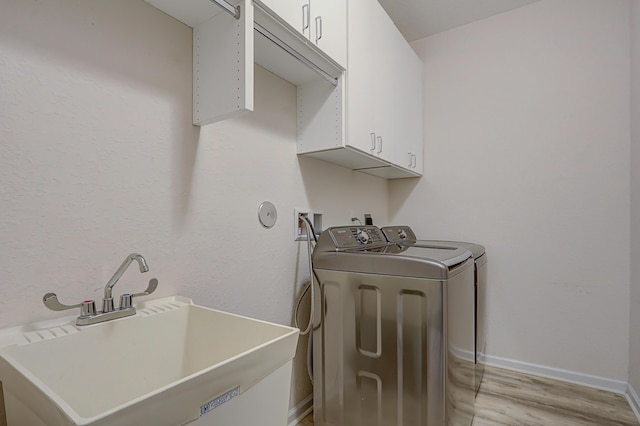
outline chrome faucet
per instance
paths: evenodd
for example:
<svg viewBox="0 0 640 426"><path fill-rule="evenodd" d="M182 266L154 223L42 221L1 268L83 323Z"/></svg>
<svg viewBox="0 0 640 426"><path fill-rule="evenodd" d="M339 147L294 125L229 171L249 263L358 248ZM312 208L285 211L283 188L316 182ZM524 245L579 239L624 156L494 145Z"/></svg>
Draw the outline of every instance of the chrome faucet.
<svg viewBox="0 0 640 426"><path fill-rule="evenodd" d="M143 273L150 271L148 265L142 254L133 253L126 258L105 286L103 301L103 310L96 312L94 300L87 300L75 305L65 305L59 302L55 293L48 293L44 295L43 302L50 310L59 311L80 307L82 312L76 321L76 325L87 325L124 317L134 315L136 311L132 304L133 297L148 295L155 291L158 284L158 280L154 278L150 280L147 289L141 293L131 294L126 293L121 295L119 309L115 310L112 294L112 289L133 261L138 261L140 272Z"/></svg>
<svg viewBox="0 0 640 426"><path fill-rule="evenodd" d="M138 262L140 271L142 273L148 272L149 268L147 263L143 256L136 253L132 253L126 258L105 286L103 301L103 313L113 312L115 309L112 294L112 289L127 269L134 259Z"/></svg>

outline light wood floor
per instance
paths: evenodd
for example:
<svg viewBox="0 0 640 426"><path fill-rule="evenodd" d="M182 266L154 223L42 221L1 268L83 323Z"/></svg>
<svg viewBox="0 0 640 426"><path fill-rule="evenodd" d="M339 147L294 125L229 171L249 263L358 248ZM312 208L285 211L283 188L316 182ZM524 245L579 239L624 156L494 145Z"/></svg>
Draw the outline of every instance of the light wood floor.
<svg viewBox="0 0 640 426"><path fill-rule="evenodd" d="M473 426L497 426L501 425L518 426L640 426L625 397L621 395L557 381L487 366L484 379L476 401L476 408ZM298 426L313 426L313 418L309 414Z"/></svg>

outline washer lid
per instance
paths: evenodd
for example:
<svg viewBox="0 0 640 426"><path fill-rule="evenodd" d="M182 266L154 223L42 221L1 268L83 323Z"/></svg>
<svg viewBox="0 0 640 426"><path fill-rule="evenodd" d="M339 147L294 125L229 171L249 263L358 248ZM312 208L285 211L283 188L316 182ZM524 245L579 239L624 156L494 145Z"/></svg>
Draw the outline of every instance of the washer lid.
<svg viewBox="0 0 640 426"><path fill-rule="evenodd" d="M451 278L466 268L473 265L472 254L468 249L456 247L448 247L441 249L430 247L420 247L391 243L375 245L358 243L357 238L353 237L352 227L329 228L321 235L313 254L313 269L324 269L349 272L421 278L425 279L444 280ZM370 235L377 232L366 227Z"/></svg>
<svg viewBox="0 0 640 426"><path fill-rule="evenodd" d="M417 252L421 249L413 248L407 253L392 253L380 248L369 250L353 250L338 252L314 252L313 259L313 269L318 270L329 270L358 273L408 277L441 281L448 280L452 278L469 267L473 268L473 260L470 250L461 250L458 256L446 259L446 263L441 260L425 257Z"/></svg>

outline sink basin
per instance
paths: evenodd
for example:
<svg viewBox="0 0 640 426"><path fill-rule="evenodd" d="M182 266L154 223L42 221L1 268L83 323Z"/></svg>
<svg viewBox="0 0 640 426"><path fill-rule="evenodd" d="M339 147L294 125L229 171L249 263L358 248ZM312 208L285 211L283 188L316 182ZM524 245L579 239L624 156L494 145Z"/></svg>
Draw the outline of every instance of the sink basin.
<svg viewBox="0 0 640 426"><path fill-rule="evenodd" d="M139 304L136 316L84 327L75 327L71 318L64 324L46 328L27 327L12 335L13 343L0 348L0 380L2 384L8 425L86 425L180 425L205 418L222 403L243 394L265 378L288 364L288 377L298 338L298 329L269 323L194 305L188 298L172 297ZM284 409L286 414L288 393Z"/></svg>

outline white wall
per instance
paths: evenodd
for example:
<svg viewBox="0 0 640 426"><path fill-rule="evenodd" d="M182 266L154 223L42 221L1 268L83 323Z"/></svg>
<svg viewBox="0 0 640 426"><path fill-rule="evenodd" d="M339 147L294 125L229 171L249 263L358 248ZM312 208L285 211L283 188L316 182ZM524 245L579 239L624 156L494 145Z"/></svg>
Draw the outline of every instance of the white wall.
<svg viewBox="0 0 640 426"><path fill-rule="evenodd" d="M632 0L631 5L631 82L632 86L631 97L631 299L630 346L630 366L629 370L630 382L636 392L640 391L640 260L640 0Z"/></svg>
<svg viewBox="0 0 640 426"><path fill-rule="evenodd" d="M191 125L191 29L141 1L60 0L55 2L0 0L0 275L0 328L60 316L44 307L40 299L45 292L56 292L63 303L76 303L85 298L100 299L104 285L128 253L139 252L147 258L151 271L143 276L133 267L116 286L115 293L142 290L151 276L160 279L156 296L178 294L193 298L196 303L290 325L294 302L308 276L305 245L293 242L293 209L298 206L325 211L325 224L344 224L352 211L369 212L382 222L387 221L387 181L313 160L296 158L295 87L257 67L255 113L199 129ZM278 207L278 223L267 231L257 221L258 205L268 199ZM294 379L294 403L310 392L301 354Z"/></svg>
<svg viewBox="0 0 640 426"><path fill-rule="evenodd" d="M391 222L411 224L422 238L461 239L485 244L489 258L489 320L488 353L493 356L627 382L629 345L629 83L629 2L625 0L546 0L417 41L412 45L424 62L425 176L417 182L396 181L389 184Z"/></svg>

